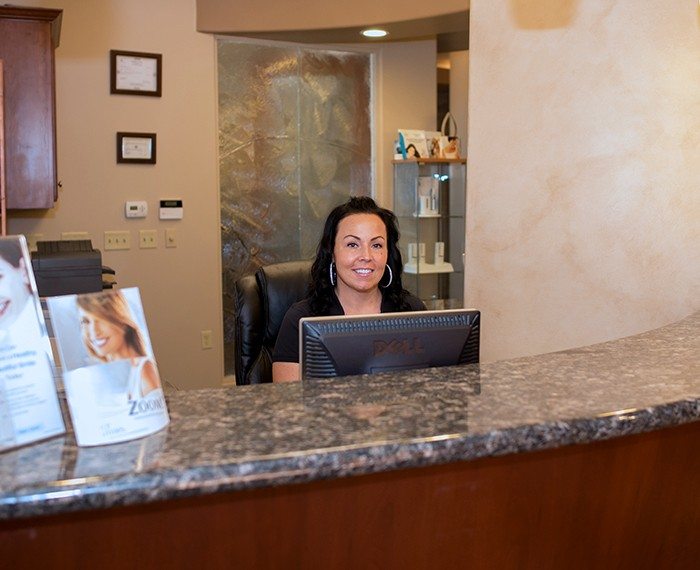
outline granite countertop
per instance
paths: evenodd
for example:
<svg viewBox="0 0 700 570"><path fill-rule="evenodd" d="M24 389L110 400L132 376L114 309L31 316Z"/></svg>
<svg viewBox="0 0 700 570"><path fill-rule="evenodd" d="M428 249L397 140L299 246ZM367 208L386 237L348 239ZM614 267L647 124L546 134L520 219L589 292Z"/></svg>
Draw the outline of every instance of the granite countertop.
<svg viewBox="0 0 700 570"><path fill-rule="evenodd" d="M348 476L522 452L605 439L700 420L699 312L677 323L636 336L582 348L488 364L380 374L291 384L250 386L178 392L168 396L171 425L155 435L125 443L89 448L77 448L72 433L0 454L0 520L149 502L211 493Z"/></svg>

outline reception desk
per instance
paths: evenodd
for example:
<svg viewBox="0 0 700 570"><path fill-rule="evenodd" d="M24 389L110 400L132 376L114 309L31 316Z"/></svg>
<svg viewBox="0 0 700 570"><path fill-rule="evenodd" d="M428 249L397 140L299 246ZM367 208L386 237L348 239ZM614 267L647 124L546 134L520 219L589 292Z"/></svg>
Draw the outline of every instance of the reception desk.
<svg viewBox="0 0 700 570"><path fill-rule="evenodd" d="M635 336L588 347L494 363L280 385L263 385L173 393L167 398L172 422L164 432L140 440L95 448L78 448L70 434L0 455L0 557L8 568L214 567L271 568L451 568L692 567L700 557L700 402L699 348L700 316L699 312L675 324Z"/></svg>

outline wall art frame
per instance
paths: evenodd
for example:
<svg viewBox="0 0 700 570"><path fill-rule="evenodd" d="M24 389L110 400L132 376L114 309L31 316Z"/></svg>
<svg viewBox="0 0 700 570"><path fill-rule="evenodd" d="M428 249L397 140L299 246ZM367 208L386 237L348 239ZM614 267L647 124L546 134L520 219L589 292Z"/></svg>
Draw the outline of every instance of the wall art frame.
<svg viewBox="0 0 700 570"><path fill-rule="evenodd" d="M156 164L156 133L147 133L117 132L116 137L117 145L117 163L136 164Z"/></svg>
<svg viewBox="0 0 700 570"><path fill-rule="evenodd" d="M116 50L110 50L110 94L162 97L162 54Z"/></svg>

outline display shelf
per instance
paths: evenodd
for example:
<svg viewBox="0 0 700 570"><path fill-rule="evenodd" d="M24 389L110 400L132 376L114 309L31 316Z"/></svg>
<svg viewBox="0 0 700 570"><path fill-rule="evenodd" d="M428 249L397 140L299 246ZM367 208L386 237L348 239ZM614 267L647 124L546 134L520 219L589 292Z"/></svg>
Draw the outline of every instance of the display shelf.
<svg viewBox="0 0 700 570"><path fill-rule="evenodd" d="M466 158L449 159L441 158L423 158L417 159L413 158L411 159L393 159L392 162L394 164L402 164L406 163L423 164L466 164Z"/></svg>
<svg viewBox="0 0 700 570"><path fill-rule="evenodd" d="M446 262L439 265L435 264L424 263L420 265L412 263L406 263L404 266L404 273L425 275L429 274L452 273L454 272L454 268L451 263Z"/></svg>
<svg viewBox="0 0 700 570"><path fill-rule="evenodd" d="M464 273L463 268L465 231L466 159L397 159L392 161L394 173L394 211L399 221L401 236L399 245L405 264L403 270L405 287L426 302L441 304L449 298L451 306L462 305L464 296Z"/></svg>

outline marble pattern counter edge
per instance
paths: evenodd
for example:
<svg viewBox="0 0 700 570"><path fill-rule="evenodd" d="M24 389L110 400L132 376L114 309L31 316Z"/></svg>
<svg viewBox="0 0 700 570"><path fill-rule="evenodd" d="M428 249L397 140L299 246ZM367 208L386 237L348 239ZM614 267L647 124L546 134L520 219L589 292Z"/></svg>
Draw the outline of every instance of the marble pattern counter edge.
<svg viewBox="0 0 700 570"><path fill-rule="evenodd" d="M0 520L140 504L171 499L367 474L400 469L421 467L515 453L522 453L568 445L582 444L679 425L700 419L700 401L697 374L697 360L692 347L697 344L700 314L696 314L679 323L659 329L672 339L672 352L687 360L681 368L692 391L684 398L661 402L650 406L617 408L601 413L549 419L531 422L516 420L512 425L481 430L439 430L429 435L406 437L403 433L388 434L386 438L332 445L249 454L243 453L225 454L179 466L176 458L156 461L149 467L103 476L69 477L31 483L7 489L8 480L0 468ZM605 353L628 338L599 345L522 359L522 366L534 371L540 363L546 369L553 355L589 353ZM430 387L436 375L462 389L464 372L457 369L433 369L419 377ZM177 430L166 430L159 435L165 442L165 453L177 448ZM267 390L262 396L263 402L279 394L280 386L250 387L250 391ZM482 367L484 371L497 370L489 376L494 383L506 382L509 378L499 378L499 363ZM224 401L239 388L209 392ZM651 331L631 338L653 341L657 331ZM177 427L180 413L176 404L172 427ZM520 366L517 360L508 362L506 369ZM172 403L194 396L176 395ZM673 371L674 378L679 374L677 366ZM663 374L656 370L650 370L651 374Z"/></svg>

